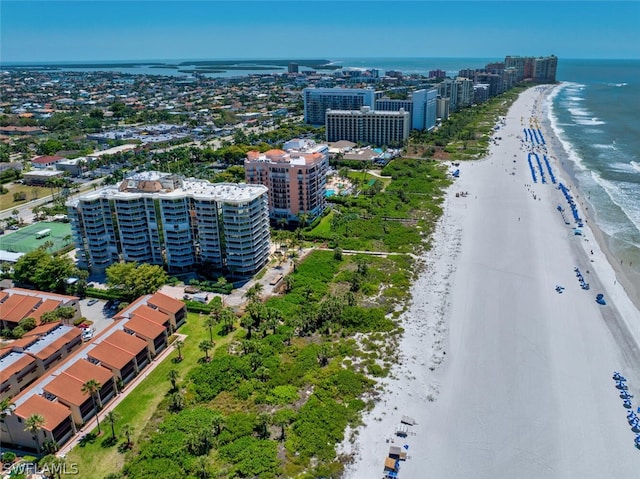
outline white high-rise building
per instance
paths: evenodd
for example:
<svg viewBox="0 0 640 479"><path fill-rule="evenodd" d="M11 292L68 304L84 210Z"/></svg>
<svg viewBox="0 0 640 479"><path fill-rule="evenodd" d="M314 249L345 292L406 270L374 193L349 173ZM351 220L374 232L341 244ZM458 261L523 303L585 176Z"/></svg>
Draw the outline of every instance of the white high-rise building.
<svg viewBox="0 0 640 479"><path fill-rule="evenodd" d="M383 95L381 92L377 92L372 89L325 88L305 88L303 91L304 109L304 122L314 125L323 125L325 122L325 113L327 109L342 110L358 110L364 106L369 106L372 110L375 106L375 100Z"/></svg>
<svg viewBox="0 0 640 479"><path fill-rule="evenodd" d="M259 185L232 184L226 183L214 184L198 179L184 179L172 174L151 171L135 174L116 185L82 195L67 203L80 263L94 271L101 271L114 262L125 261L163 265L171 272L189 271L201 266L229 271L233 275L247 276L257 272L268 260L270 235L269 228L267 187Z"/></svg>
<svg viewBox="0 0 640 479"><path fill-rule="evenodd" d="M398 111L374 111L365 106L358 110L326 110L326 131L327 141L332 142L343 140L372 144L382 146L400 146L409 138L411 114L402 108Z"/></svg>

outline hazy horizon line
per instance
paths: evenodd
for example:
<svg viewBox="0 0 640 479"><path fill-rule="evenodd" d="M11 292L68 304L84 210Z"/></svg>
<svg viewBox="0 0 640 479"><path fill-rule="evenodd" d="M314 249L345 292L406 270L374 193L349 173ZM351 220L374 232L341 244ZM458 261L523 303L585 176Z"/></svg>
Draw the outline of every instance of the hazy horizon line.
<svg viewBox="0 0 640 479"><path fill-rule="evenodd" d="M0 60L0 65L32 65L66 63L116 63L120 62L125 63L161 62L166 63L172 62L203 61L249 61L253 60L268 61L323 60L330 62L339 62L351 60L375 60L390 59L392 60L413 59L489 59L494 58L494 56L360 56L338 57L285 57L226 57L206 58L202 57L198 58L154 58L120 59L46 60L14 60L4 61ZM559 60L598 60L621 61L635 61L640 60L640 57L636 58L571 57L562 58L558 57ZM510 55L513 56L543 58L546 56L540 55Z"/></svg>

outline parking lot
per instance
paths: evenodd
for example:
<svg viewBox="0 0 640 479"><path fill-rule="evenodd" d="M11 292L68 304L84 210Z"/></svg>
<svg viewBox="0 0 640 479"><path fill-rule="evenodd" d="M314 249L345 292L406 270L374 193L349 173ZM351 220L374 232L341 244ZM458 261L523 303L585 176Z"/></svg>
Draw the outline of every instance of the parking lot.
<svg viewBox="0 0 640 479"><path fill-rule="evenodd" d="M106 307L107 301L88 298L80 300L80 307L81 315L92 321L93 336L95 337L113 323L113 319L112 318L115 313L115 308L107 309ZM94 304L89 305L90 302Z"/></svg>

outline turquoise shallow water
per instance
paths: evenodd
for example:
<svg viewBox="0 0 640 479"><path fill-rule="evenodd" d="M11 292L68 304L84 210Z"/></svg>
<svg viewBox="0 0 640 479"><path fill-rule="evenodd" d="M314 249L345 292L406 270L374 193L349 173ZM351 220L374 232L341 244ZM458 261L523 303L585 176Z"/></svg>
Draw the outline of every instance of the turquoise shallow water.
<svg viewBox="0 0 640 479"><path fill-rule="evenodd" d="M614 255L634 272L640 273L640 61L620 60L567 60L558 64L558 79L564 82L553 94L550 112L552 124L569 155L578 186L593 209L596 221L601 230L609 237L609 248Z"/></svg>

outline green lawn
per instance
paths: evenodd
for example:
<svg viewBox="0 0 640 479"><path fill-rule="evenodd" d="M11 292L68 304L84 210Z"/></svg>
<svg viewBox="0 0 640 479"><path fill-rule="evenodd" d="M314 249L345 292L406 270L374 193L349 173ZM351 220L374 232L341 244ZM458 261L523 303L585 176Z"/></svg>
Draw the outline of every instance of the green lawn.
<svg viewBox="0 0 640 479"><path fill-rule="evenodd" d="M331 231L331 219L334 215L333 211L323 217L316 227L311 230L310 233L314 238L322 238L329 239Z"/></svg>
<svg viewBox="0 0 640 479"><path fill-rule="evenodd" d="M8 193L0 195L0 211L2 211L16 207L33 200L36 199L51 195L51 189L44 187L30 186L19 184L13 184L6 186ZM15 202L13 197L14 193L20 193L23 192L27 195L25 200Z"/></svg>
<svg viewBox="0 0 640 479"><path fill-rule="evenodd" d="M114 410L120 416L115 428L121 442L125 439L121 432L122 425L128 424L133 428L132 441L136 443L137 439L172 386L167 378L168 370L177 369L182 380L188 371L198 364L203 355L198 346L201 340L209 338L209 332L203 325L204 315L201 320L198 314L190 313L186 324L180 328L179 333L187 335L182 350L183 361L175 364L172 359L177 357L177 351L168 356L147 378L132 391L127 391L127 397ZM118 471L123 467L125 455L117 451L117 446L104 447L102 442L111 436L110 426L100 414L102 435L93 442L82 446L76 446L67 456L67 462L77 464L80 477L101 479L109 473ZM217 347L227 343L234 337L234 333L224 337L219 336L221 325L214 332L214 341ZM95 418L91 421L95 425Z"/></svg>

